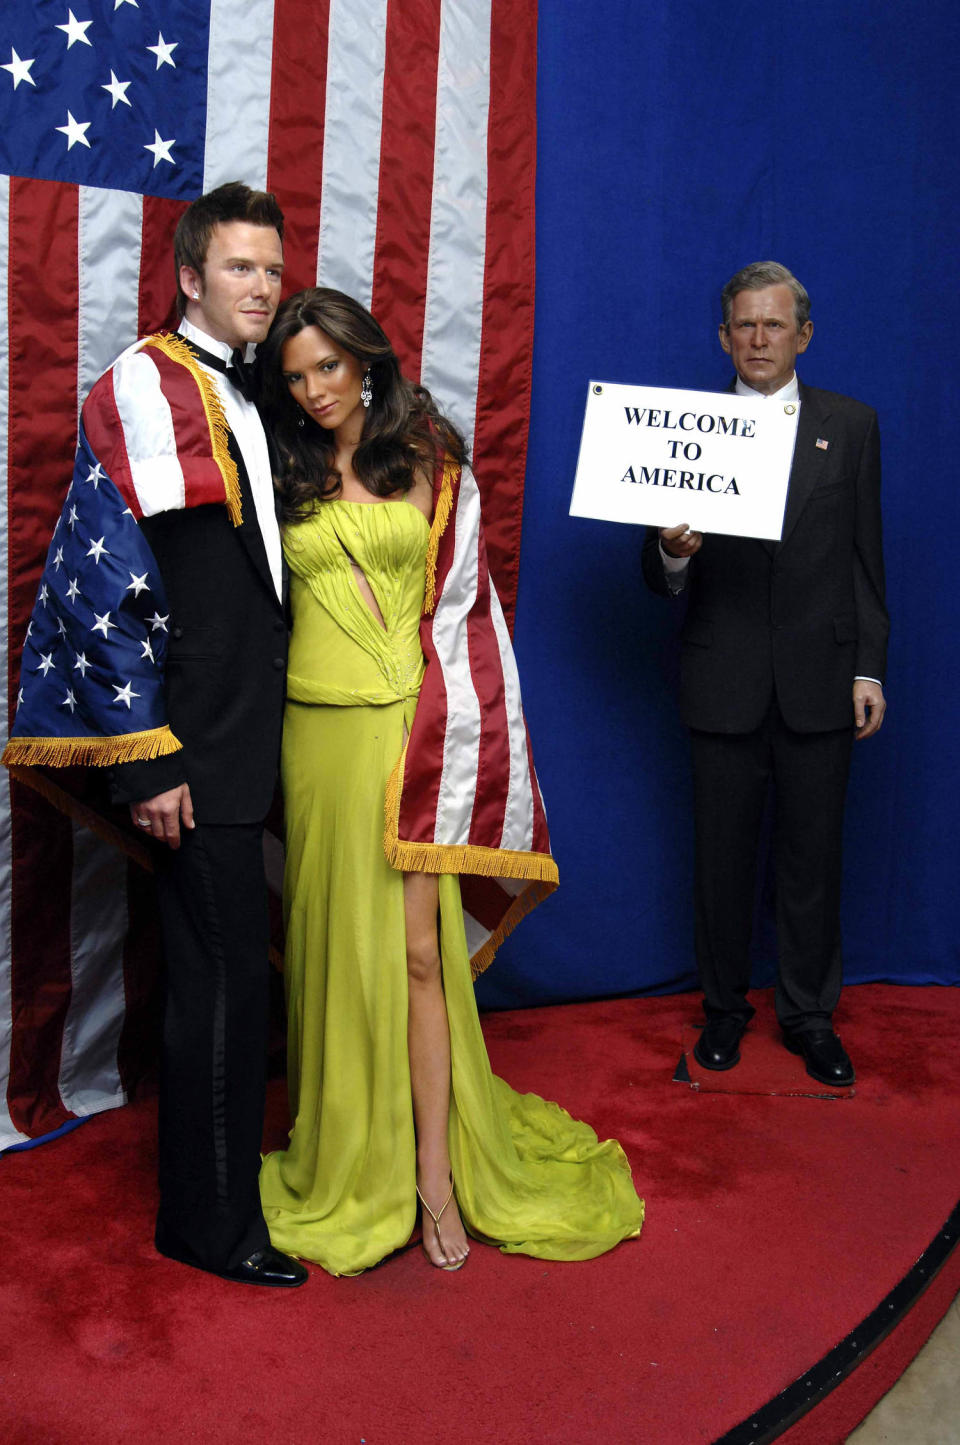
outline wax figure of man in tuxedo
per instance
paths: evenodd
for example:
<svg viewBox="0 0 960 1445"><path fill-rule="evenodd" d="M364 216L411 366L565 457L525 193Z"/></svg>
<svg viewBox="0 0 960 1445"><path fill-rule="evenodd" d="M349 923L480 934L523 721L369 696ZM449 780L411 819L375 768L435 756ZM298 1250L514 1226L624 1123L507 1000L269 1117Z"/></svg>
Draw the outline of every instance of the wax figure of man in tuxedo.
<svg viewBox="0 0 960 1445"><path fill-rule="evenodd" d="M279 755L287 638L281 550L266 437L246 382L247 347L265 338L281 295L283 217L273 196L232 182L195 201L180 220L174 242L181 338L160 359L148 346L123 355L113 369L113 388L129 445L171 426L179 449L205 421L194 401L178 412L186 385L202 384L203 411L216 410L238 493L227 506L218 474L211 477L220 498L204 502L206 477L199 475L200 504L168 498L139 522L166 589L169 635L164 686L169 727L183 748L152 759L122 763L111 770L113 799L129 804L134 824L155 839L166 983L160 1105L158 1249L164 1254L229 1279L263 1285L296 1286L308 1277L303 1266L271 1247L260 1205L258 1182L263 1117L268 1006L268 922L262 846L263 823L272 800ZM178 455L145 464L146 496L178 484Z"/></svg>
<svg viewBox="0 0 960 1445"><path fill-rule="evenodd" d="M702 1066L721 1071L738 1063L741 1038L753 1011L746 998L758 842L768 786L773 783L775 807L774 851L779 962L775 1003L785 1045L804 1057L808 1074L837 1087L853 1082L854 1068L831 1023L841 986L840 907L843 810L852 741L874 735L885 715L883 684L888 630L881 544L879 436L875 411L849 398L809 387L796 379L795 358L806 350L813 332L808 293L784 266L765 261L740 270L723 289L720 343L736 367L735 391L785 405L800 399L800 415L780 543L699 533L682 525L647 532L643 554L644 579L659 594L689 597L682 635L681 711L691 730L695 821L695 943L707 1022L693 1052Z"/></svg>

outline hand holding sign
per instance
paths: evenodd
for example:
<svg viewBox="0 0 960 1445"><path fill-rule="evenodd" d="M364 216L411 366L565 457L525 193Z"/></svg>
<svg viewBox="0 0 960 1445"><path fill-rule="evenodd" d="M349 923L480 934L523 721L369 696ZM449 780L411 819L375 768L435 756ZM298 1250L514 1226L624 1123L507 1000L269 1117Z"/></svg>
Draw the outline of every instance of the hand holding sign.
<svg viewBox="0 0 960 1445"><path fill-rule="evenodd" d="M682 523L678 526L660 529L660 539L663 549L672 556L685 559L693 556L702 544L702 534L689 529L686 523Z"/></svg>
<svg viewBox="0 0 960 1445"><path fill-rule="evenodd" d="M660 527L668 534L661 539L674 557L693 556L706 532L779 539L799 414L799 402L777 403L764 398L590 382L570 514ZM689 519L681 528L678 516Z"/></svg>

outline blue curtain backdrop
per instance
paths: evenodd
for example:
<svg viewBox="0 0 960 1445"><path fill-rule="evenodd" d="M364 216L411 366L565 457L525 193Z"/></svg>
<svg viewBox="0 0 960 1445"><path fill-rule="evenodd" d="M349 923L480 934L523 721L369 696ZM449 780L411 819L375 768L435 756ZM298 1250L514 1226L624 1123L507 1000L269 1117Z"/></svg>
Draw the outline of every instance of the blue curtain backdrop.
<svg viewBox="0 0 960 1445"><path fill-rule="evenodd" d="M691 825L686 740L674 707L678 611L646 592L639 575L639 530L567 517L588 378L722 390L732 374L716 340L721 284L747 261L774 258L794 269L812 295L815 336L799 370L805 381L865 400L878 409L883 442L885 547L892 629L886 722L880 734L855 749L847 816L844 922L847 981L958 982L957 911L960 686L957 679L958 463L958 86L960 22L955 1L779 4L654 0L541 0L539 54L538 280L533 405L516 641L526 702L562 886L511 938L480 987L481 1002L495 1006L693 986L690 886ZM767 897L761 899L754 982L772 980L775 947Z"/></svg>

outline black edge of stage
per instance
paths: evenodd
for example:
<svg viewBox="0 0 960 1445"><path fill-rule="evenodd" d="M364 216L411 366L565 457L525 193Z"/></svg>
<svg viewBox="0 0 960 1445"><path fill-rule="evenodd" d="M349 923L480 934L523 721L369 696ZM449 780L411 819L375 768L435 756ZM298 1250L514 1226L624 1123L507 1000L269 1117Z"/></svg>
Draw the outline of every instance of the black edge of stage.
<svg viewBox="0 0 960 1445"><path fill-rule="evenodd" d="M960 1240L960 1204L959 1200L950 1216L912 1268L869 1315L849 1334L792 1384L739 1424L714 1441L712 1445L769 1445L819 1403L860 1365L903 1319L944 1265Z"/></svg>

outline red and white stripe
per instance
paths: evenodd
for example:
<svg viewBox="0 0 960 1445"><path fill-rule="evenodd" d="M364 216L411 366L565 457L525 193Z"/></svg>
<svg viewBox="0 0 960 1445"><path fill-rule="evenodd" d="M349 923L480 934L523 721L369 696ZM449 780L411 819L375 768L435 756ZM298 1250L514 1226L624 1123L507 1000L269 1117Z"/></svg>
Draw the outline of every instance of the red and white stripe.
<svg viewBox="0 0 960 1445"><path fill-rule="evenodd" d="M97 378L108 368L124 345L139 334L140 319L139 288L143 226L143 198L133 193L80 186L77 235L79 308L78 315L77 397L78 411Z"/></svg>
<svg viewBox="0 0 960 1445"><path fill-rule="evenodd" d="M334 0L212 0L204 190L236 177L275 190L286 214L286 291L318 283L340 286L370 305L393 340L408 375L422 378L471 438L480 491L462 488L463 507L483 505L487 552L507 618L512 616L516 588L532 345L536 0L373 0L361 7ZM5 687L15 695L19 650L47 546L72 469L78 408L95 380L136 337L174 323L171 241L183 203L121 192L12 178L0 187L0 290L9 326L0 328L1 403L0 506L7 511L7 570L0 578L0 628L8 623L12 654ZM124 870L106 846L57 815L50 805L3 776L0 795L0 1148L123 1099L124 999L134 987L120 940L128 909ZM536 832L536 810L522 784L521 740L507 730L508 777L503 835L522 839ZM445 819L470 830L456 799L468 763L452 753L437 799ZM451 660L450 686L470 707L468 682ZM507 624L491 596L493 631L505 646ZM491 741L474 716L473 733L481 750ZM455 562L465 577L480 564L465 557Z"/></svg>
<svg viewBox="0 0 960 1445"><path fill-rule="evenodd" d="M225 485L222 470L214 457L210 428L203 408L198 405L198 382L182 364L153 345L133 344L95 384L81 411L84 429L91 448L137 518L207 503L225 502Z"/></svg>
<svg viewBox="0 0 960 1445"><path fill-rule="evenodd" d="M549 855L546 819L530 752L513 647L488 565L478 486L470 467L463 467L454 485L452 509L439 543L436 573L436 603L420 630L429 663L407 758L398 833L402 839L453 848L472 847Z"/></svg>
<svg viewBox="0 0 960 1445"><path fill-rule="evenodd" d="M527 908L557 884L557 869L551 856L547 824L524 717L514 652L487 561L478 487L469 467L444 478L432 547L436 546L434 602L421 621L421 642L428 663L404 760L398 772L399 798L388 802L387 852L394 867L460 874L469 953L477 971L489 964L498 943ZM451 507L443 524L443 491L452 480Z"/></svg>

